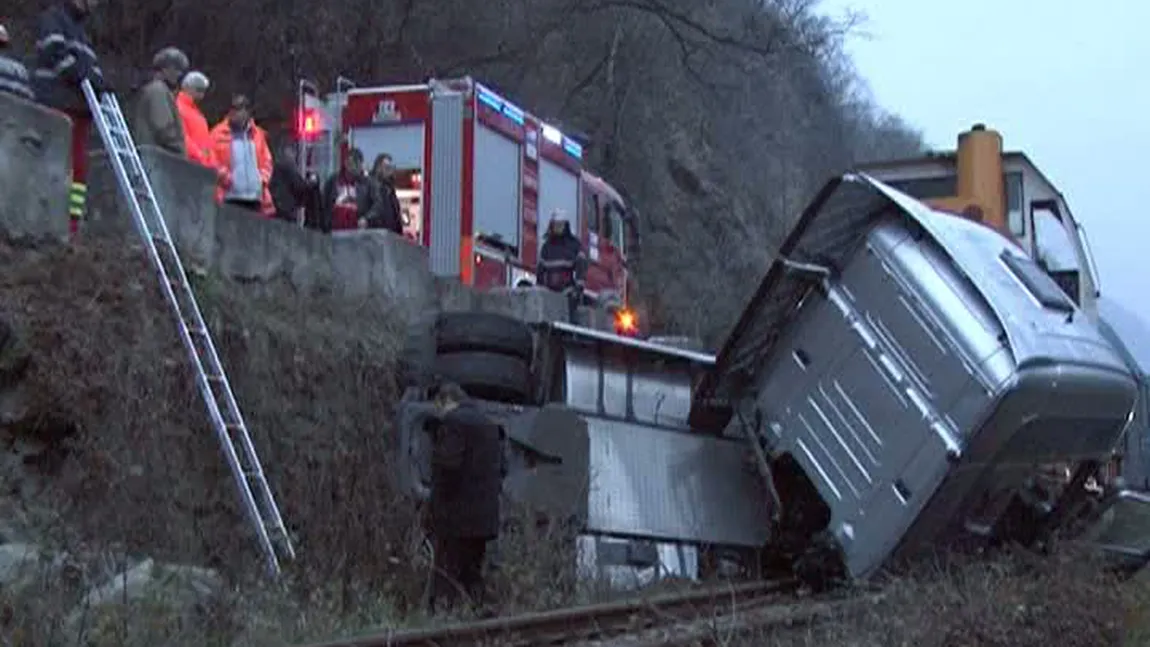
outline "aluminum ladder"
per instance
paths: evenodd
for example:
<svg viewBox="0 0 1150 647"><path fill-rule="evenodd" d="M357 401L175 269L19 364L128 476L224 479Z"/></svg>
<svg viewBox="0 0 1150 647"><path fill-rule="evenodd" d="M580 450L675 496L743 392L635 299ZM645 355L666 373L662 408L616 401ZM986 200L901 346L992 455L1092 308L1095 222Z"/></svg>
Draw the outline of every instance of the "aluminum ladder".
<svg viewBox="0 0 1150 647"><path fill-rule="evenodd" d="M179 333L196 373L196 382L205 402L215 431L235 480L246 514L254 526L272 576L279 576L281 560L295 559L295 552L247 428L173 241L117 99L111 91L98 96L88 79L84 80L81 87L114 171L120 192L130 208L135 226L144 242L148 255L158 274L163 292L178 322Z"/></svg>

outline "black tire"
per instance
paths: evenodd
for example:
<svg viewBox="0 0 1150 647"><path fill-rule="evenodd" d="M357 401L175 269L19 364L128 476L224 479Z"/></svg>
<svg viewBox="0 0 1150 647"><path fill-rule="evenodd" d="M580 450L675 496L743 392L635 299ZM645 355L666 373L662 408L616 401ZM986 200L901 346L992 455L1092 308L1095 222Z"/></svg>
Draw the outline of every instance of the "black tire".
<svg viewBox="0 0 1150 647"><path fill-rule="evenodd" d="M524 360L502 354L479 351L463 351L438 355L436 359L436 375L444 380L457 383L471 396L484 399L515 404L524 404L531 398L531 376L529 366Z"/></svg>
<svg viewBox="0 0 1150 647"><path fill-rule="evenodd" d="M440 354L462 351L481 351L515 357L531 362L534 348L531 331L525 323L512 317L494 313L472 312L450 312L441 314L436 321L436 350Z"/></svg>

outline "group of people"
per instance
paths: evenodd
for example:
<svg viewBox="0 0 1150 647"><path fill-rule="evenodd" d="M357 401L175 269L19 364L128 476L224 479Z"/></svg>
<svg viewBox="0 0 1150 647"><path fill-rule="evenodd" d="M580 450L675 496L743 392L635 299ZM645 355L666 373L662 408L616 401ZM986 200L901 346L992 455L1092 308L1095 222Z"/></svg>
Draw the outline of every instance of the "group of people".
<svg viewBox="0 0 1150 647"><path fill-rule="evenodd" d="M340 229L381 228L402 234L402 213L395 190L390 155L377 157L371 174L364 173L362 152L352 150L343 168L320 187L317 178L299 173L290 142L283 146L277 160L273 158L266 131L255 122L248 96L234 94L227 115L212 127L199 107L211 85L206 74L190 70L188 55L174 47L166 47L153 56L150 78L139 90L126 116L137 146L150 145L185 157L215 171L217 180L216 200L269 217L284 219L327 232ZM85 29L86 19L101 0L60 0L38 17L33 72L11 54L8 29L0 23L0 90L63 112L72 120L72 182L69 212L73 234L86 207L87 143L93 121L80 85L87 79L98 94L107 90L103 74Z"/></svg>

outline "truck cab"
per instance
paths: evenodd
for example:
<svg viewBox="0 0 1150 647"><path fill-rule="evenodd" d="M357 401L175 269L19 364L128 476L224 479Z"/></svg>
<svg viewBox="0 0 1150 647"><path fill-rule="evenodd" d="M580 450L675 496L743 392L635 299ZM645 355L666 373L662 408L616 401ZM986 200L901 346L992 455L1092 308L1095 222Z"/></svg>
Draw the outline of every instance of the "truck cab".
<svg viewBox="0 0 1150 647"><path fill-rule="evenodd" d="M933 207L971 216L971 205L986 211L982 219L1012 239L1047 272L1089 317L1096 319L1098 315L1099 277L1085 232L1073 216L1063 195L1024 152L1002 150L1002 136L980 124L959 135L957 150L931 153L923 157L860 165L858 170Z"/></svg>

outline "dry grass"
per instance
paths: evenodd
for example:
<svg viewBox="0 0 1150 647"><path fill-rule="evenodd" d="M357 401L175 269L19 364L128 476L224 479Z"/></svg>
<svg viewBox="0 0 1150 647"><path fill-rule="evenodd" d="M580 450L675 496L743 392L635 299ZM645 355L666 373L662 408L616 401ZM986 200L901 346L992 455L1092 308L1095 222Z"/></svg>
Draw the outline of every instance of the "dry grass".
<svg viewBox="0 0 1150 647"><path fill-rule="evenodd" d="M393 407L397 397L396 370L404 323L382 310L297 296L284 286L237 285L212 277L196 280L197 292L287 523L297 536L298 562L289 567L285 588L266 589L257 576L262 562L245 521L240 517L233 484L206 416L172 320L143 253L93 243L73 249L35 250L0 247L0 319L12 323L31 353L29 365L0 388L7 395L18 394L28 413L0 430L11 441L45 447L33 463L6 475L11 496L42 546L79 555L72 584L64 587L50 564L22 600L7 600L16 609L8 628L37 644L54 644L62 616L71 610L80 592L138 557L217 568L231 578L232 592L204 608L198 623L110 623L122 629L134 627L139 644L154 644L157 635L178 628L191 644L209 644L242 631L241 645L319 638L372 626L426 622L421 610L429 570L421 542L418 506L396 492L392 485ZM491 578L497 608L511 610L562 604L574 578L556 566L571 556L568 538L553 533L543 537L528 523L516 523L531 533L509 531L499 546L505 566ZM548 581L569 582L540 596L532 577L546 571ZM123 644L121 630L109 644Z"/></svg>

